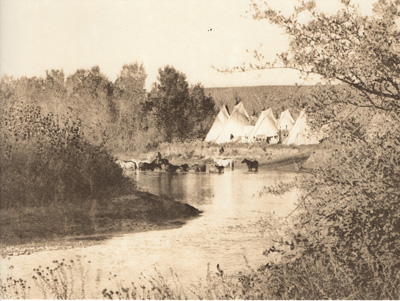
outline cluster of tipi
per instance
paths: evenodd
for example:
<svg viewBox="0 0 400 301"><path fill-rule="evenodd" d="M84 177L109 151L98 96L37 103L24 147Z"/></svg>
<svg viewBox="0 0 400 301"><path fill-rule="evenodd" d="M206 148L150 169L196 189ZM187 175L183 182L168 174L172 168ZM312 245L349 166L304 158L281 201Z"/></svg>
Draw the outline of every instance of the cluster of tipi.
<svg viewBox="0 0 400 301"><path fill-rule="evenodd" d="M307 117L303 109L295 122L288 109L284 111L280 114L279 120L276 119L271 108L262 111L257 120L249 116L241 101L233 109L230 115L225 104L221 109L214 122L205 139L206 142L213 142L218 144L232 142L244 142L251 143L259 141L266 141L271 144L281 143L289 145L294 144L298 145L303 144L317 144L319 140L317 135L312 134L309 126L307 123Z"/></svg>

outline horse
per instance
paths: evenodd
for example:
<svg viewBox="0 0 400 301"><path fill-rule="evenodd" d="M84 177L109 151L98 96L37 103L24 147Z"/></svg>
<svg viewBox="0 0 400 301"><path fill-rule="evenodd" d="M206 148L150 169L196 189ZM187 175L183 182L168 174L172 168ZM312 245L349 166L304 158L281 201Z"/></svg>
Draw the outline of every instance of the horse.
<svg viewBox="0 0 400 301"><path fill-rule="evenodd" d="M165 171L168 172L173 173L178 171L176 170L180 169L182 172L182 170L181 166L179 166L168 163L168 164L165 165Z"/></svg>
<svg viewBox="0 0 400 301"><path fill-rule="evenodd" d="M165 167L168 163L169 165L169 160L165 158L161 158L163 159L160 159L160 163L161 165L165 165Z"/></svg>
<svg viewBox="0 0 400 301"><path fill-rule="evenodd" d="M216 164L214 165L215 169L210 169L209 172L212 173L216 173L220 174L224 173L224 166L220 166Z"/></svg>
<svg viewBox="0 0 400 301"><path fill-rule="evenodd" d="M188 172L189 171L189 167L188 164L184 164L180 165L182 171L184 172Z"/></svg>
<svg viewBox="0 0 400 301"><path fill-rule="evenodd" d="M258 169L258 165L259 165L258 161L254 160L242 159L244 160L240 163L246 163L248 168L248 171L252 171L253 167L257 173Z"/></svg>
<svg viewBox="0 0 400 301"><path fill-rule="evenodd" d="M204 164L195 164L192 166L192 170L193 168L195 172L206 172L206 165Z"/></svg>
<svg viewBox="0 0 400 301"><path fill-rule="evenodd" d="M165 158L163 158L159 160L160 165L163 166L164 164L164 170L165 170L167 165L169 164L169 160Z"/></svg>
<svg viewBox="0 0 400 301"><path fill-rule="evenodd" d="M225 167L230 166L230 169L233 170L234 170L234 163L233 159L218 159L214 158L214 164L215 162L218 166L222 166Z"/></svg>
<svg viewBox="0 0 400 301"><path fill-rule="evenodd" d="M120 165L122 169L132 170L136 170L137 168L137 163L133 160L121 160L119 159L115 162Z"/></svg>
<svg viewBox="0 0 400 301"><path fill-rule="evenodd" d="M144 171L149 170L154 171L155 168L157 168L161 169L161 164L156 163L156 159L151 162L152 163L144 162L140 162L139 165L139 170Z"/></svg>

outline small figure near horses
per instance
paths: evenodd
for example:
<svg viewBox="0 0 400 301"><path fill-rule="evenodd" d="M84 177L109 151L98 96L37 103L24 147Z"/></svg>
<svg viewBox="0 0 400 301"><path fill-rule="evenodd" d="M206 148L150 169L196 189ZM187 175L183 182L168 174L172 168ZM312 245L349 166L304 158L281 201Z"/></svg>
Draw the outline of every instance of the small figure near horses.
<svg viewBox="0 0 400 301"><path fill-rule="evenodd" d="M160 152L158 152L156 156L156 160L155 158L157 164L161 164L162 156Z"/></svg>
<svg viewBox="0 0 400 301"><path fill-rule="evenodd" d="M242 159L244 160L240 163L246 163L248 168L248 171L252 171L253 168L257 173L258 169L258 165L259 165L258 161L254 160Z"/></svg>
<svg viewBox="0 0 400 301"><path fill-rule="evenodd" d="M206 172L206 164L195 164L192 166L192 170L193 168L195 172Z"/></svg>

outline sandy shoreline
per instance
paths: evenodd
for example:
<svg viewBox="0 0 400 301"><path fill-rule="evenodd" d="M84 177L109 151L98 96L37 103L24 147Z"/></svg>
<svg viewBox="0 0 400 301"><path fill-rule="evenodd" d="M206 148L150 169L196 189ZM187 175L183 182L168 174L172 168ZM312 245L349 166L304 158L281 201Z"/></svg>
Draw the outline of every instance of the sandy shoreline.
<svg viewBox="0 0 400 301"><path fill-rule="evenodd" d="M62 238L45 240L41 242L35 242L22 244L18 245L0 246L0 257L5 258L11 256L29 255L33 253L42 251L61 250L90 247L89 246L102 244L107 240L112 238L112 237L129 233L137 233L151 231L156 231L167 230L182 227L190 218L185 219L180 219L157 223L143 222L131 227L125 227L125 229L118 231L106 233L101 233L89 235L83 235L69 236Z"/></svg>

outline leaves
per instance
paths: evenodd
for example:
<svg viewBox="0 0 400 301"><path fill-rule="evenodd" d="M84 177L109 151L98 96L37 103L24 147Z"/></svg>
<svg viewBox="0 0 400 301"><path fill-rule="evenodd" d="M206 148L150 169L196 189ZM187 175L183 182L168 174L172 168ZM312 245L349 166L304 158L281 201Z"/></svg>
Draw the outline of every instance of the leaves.
<svg viewBox="0 0 400 301"><path fill-rule="evenodd" d="M372 293L367 298L382 298L378 283L385 277L384 267L390 266L395 275L400 269L399 253L400 227L400 123L400 54L399 49L400 33L398 25L400 8L400 1L379 1L374 5L375 15L363 16L355 5L346 0L342 2L343 8L335 13L328 15L318 10L313 1L301 1L293 14L287 17L269 8L267 4L253 5L254 19L266 19L284 29L290 39L289 51L280 56L280 66L297 69L305 73L318 73L329 83L341 82L346 85L332 85L315 90L312 96L308 98L307 109L314 129L326 128L327 137L314 157L315 166L295 185L302 191L301 201L295 216L295 224L307 239L303 245L297 245L293 254L286 256L301 259L307 256L332 262L338 262L351 276L356 287ZM276 63L260 62L259 68L275 67ZM306 13L308 17L306 23L300 18ZM390 283L395 284L397 280L392 278Z"/></svg>
<svg viewBox="0 0 400 301"><path fill-rule="evenodd" d="M24 206L43 206L67 202L81 204L90 197L106 197L110 188L123 185L125 181L122 176L122 172L113 159L103 148L89 144L82 130L81 120L68 117L61 117L50 113L44 114L40 107L19 103L14 106L4 110L2 115L1 140L0 146L2 178L2 198L1 207L6 208Z"/></svg>

